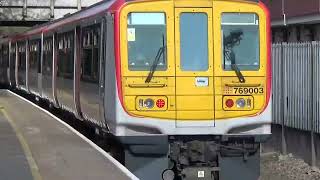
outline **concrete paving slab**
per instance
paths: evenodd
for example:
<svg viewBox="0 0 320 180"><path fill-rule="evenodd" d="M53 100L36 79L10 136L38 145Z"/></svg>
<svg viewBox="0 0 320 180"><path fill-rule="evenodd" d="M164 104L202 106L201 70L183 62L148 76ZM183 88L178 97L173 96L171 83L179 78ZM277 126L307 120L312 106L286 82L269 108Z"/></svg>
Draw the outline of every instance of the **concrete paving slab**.
<svg viewBox="0 0 320 180"><path fill-rule="evenodd" d="M13 123L17 133L21 135L26 147L30 152L28 159L34 160L35 164L29 163L30 168L36 178L47 180L100 180L104 179L111 180L120 180L137 179L134 175L130 173L122 166L110 160L110 156L106 156L94 147L68 127L43 111L20 98L3 89L0 93L0 107L4 108L0 112L0 122L9 122ZM14 141L6 138L6 134L11 134L8 129L0 124L0 144L8 144L7 149L16 149L13 147L19 147L19 143L16 136L16 144L8 145ZM0 168L4 164L0 161ZM5 129L2 136L1 130ZM5 162L9 163L9 159ZM37 172L39 176L37 177Z"/></svg>
<svg viewBox="0 0 320 180"><path fill-rule="evenodd" d="M10 124L0 113L0 179L7 180L15 179L20 180L33 180L33 177L30 170L29 165L24 152L20 143L13 128L12 128Z"/></svg>

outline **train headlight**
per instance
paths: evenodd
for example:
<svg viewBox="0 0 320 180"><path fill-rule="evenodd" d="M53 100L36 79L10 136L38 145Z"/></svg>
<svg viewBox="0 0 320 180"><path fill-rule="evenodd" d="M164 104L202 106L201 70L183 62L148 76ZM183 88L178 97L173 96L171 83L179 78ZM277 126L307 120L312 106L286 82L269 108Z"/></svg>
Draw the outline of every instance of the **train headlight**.
<svg viewBox="0 0 320 180"><path fill-rule="evenodd" d="M244 108L246 104L246 102L244 98L241 98L236 100L236 104L237 108Z"/></svg>
<svg viewBox="0 0 320 180"><path fill-rule="evenodd" d="M154 100L150 98L149 98L145 100L144 103L144 107L149 108L147 109L152 109L154 106Z"/></svg>
<svg viewBox="0 0 320 180"><path fill-rule="evenodd" d="M168 98L165 96L137 96L135 102L135 109L139 111L166 111L168 108Z"/></svg>
<svg viewBox="0 0 320 180"><path fill-rule="evenodd" d="M254 104L254 97L252 96L224 96L223 99L224 104L223 105L223 109L226 111L244 111L253 110Z"/></svg>

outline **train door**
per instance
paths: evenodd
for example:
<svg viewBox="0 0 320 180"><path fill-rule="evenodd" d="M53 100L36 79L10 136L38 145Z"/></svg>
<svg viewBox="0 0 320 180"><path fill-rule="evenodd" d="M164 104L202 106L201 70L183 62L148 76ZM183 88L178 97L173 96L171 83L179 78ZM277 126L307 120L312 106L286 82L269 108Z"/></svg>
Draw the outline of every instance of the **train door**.
<svg viewBox="0 0 320 180"><path fill-rule="evenodd" d="M113 20L113 18L109 16L105 16L107 17L103 18L100 29L101 33L100 42L101 40L100 47L101 51L99 56L100 60L99 62L100 66L99 91L99 100L100 98L99 104L99 108L100 116L102 121L105 122L105 106L104 102L105 98L105 79L106 75L105 71L106 59L106 53L110 53L105 51L107 50L107 48L106 44L108 43L107 38L110 32L110 28L111 29L112 29L112 25L111 28L108 23L112 22ZM113 31L111 32L112 34L113 32Z"/></svg>
<svg viewBox="0 0 320 180"><path fill-rule="evenodd" d="M177 114L176 127L197 127L201 126L205 127L214 126L214 94L213 71L213 32L212 28L213 24L212 19L212 8L175 8L175 38L176 78L176 96Z"/></svg>

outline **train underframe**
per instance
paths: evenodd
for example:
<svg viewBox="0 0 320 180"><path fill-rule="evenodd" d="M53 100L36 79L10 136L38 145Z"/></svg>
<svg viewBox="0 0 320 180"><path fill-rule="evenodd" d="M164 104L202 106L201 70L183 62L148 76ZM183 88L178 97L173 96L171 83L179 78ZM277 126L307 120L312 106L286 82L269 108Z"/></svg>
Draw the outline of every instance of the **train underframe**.
<svg viewBox="0 0 320 180"><path fill-rule="evenodd" d="M253 136L247 135L211 135L195 136L188 135L184 136L142 136L119 137L124 149L124 165L139 178L145 180L199 180L238 180L239 178L247 180L258 180L260 173L260 143L265 141L269 135L257 135Z"/></svg>

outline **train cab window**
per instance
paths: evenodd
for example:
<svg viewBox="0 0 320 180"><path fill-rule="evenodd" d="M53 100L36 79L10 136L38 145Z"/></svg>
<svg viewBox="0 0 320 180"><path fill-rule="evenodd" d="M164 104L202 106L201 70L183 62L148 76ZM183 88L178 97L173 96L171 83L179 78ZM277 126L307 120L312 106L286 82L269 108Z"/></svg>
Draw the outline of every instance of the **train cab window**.
<svg viewBox="0 0 320 180"><path fill-rule="evenodd" d="M180 13L180 52L181 70L186 71L204 71L208 70L208 17L206 13L191 13Z"/></svg>
<svg viewBox="0 0 320 180"><path fill-rule="evenodd" d="M167 69L166 54L166 17L165 13L160 13L154 12L146 13L139 12L135 13L129 13L127 19L127 32L128 54L128 58L129 70L134 71L149 71L152 67L156 67L156 71L157 70L163 71Z"/></svg>
<svg viewBox="0 0 320 180"><path fill-rule="evenodd" d="M234 64L240 70L258 70L260 66L259 55L259 18L256 14L252 13L222 13L221 29L222 31L222 49L223 53L222 61L224 70L233 70Z"/></svg>
<svg viewBox="0 0 320 180"><path fill-rule="evenodd" d="M82 59L81 68L81 79L85 81L94 82L98 83L99 79L99 59L100 49L99 51L100 45L100 34L100 27L96 25L92 25L94 26L87 27L82 29L82 56L81 61Z"/></svg>

